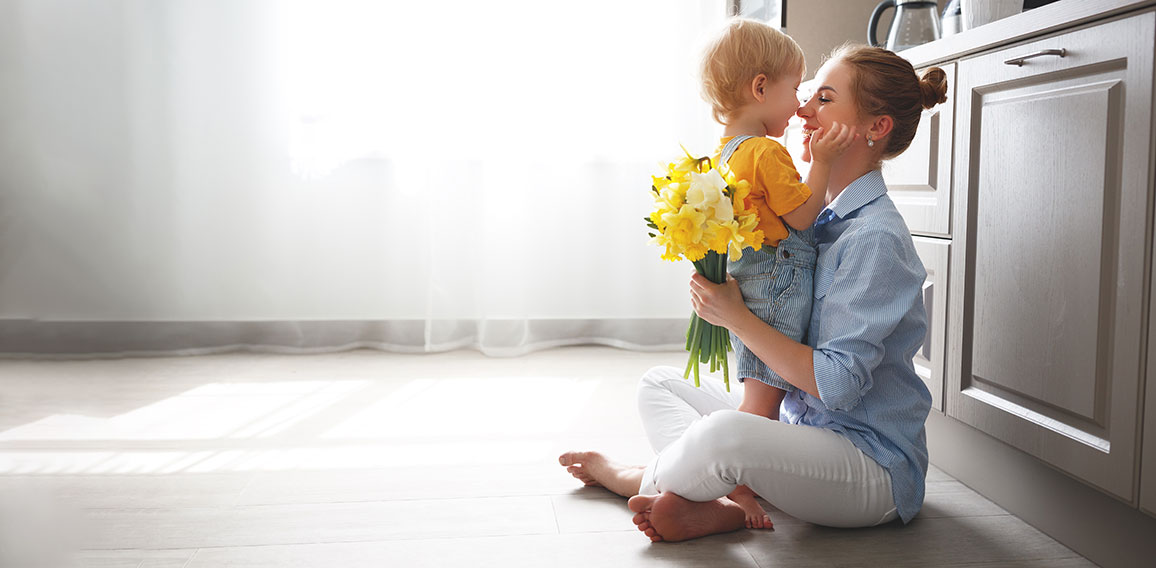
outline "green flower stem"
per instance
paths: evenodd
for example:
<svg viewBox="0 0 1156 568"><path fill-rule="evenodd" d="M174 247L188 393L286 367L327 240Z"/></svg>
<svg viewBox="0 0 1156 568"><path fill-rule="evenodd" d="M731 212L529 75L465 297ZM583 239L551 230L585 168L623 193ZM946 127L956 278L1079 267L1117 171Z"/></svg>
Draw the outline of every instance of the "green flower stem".
<svg viewBox="0 0 1156 568"><path fill-rule="evenodd" d="M717 332L718 328L717 326L710 329L712 348L710 359L710 370L712 374L718 370L718 362L717 358L718 346L718 336Z"/></svg>
<svg viewBox="0 0 1156 568"><path fill-rule="evenodd" d="M686 368L684 372L684 379L688 379L691 373L692 369L695 365L697 359L692 349L691 355L688 359L688 363Z"/></svg>
<svg viewBox="0 0 1156 568"><path fill-rule="evenodd" d="M730 392L729 381L729 366L727 352L730 351L729 331L724 330L724 342L722 352L722 366L724 377L724 382L727 392Z"/></svg>
<svg viewBox="0 0 1156 568"><path fill-rule="evenodd" d="M691 359L693 363L694 375L694 383L696 388L700 387L700 383L699 368L697 359L696 354L692 354Z"/></svg>
<svg viewBox="0 0 1156 568"><path fill-rule="evenodd" d="M714 326L704 321L706 327L701 334L700 357L700 362L704 363L708 363L713 356L712 343Z"/></svg>
<svg viewBox="0 0 1156 568"><path fill-rule="evenodd" d="M698 318L696 313L692 312L691 321L689 322L686 334L686 339L685 350L690 351L692 343L692 339L697 339L693 333L695 323Z"/></svg>
<svg viewBox="0 0 1156 568"><path fill-rule="evenodd" d="M702 330L700 326L704 323L695 313L692 317L691 327L689 334L692 339L688 348L690 355L687 368L684 372L684 379L689 377L693 367L696 388L699 386L698 368L697 364L699 355L700 342L699 339Z"/></svg>
<svg viewBox="0 0 1156 568"><path fill-rule="evenodd" d="M719 326L713 325L699 317L696 313L692 314L686 337L686 349L690 354L683 378L689 378L693 371L696 387L700 386L700 363L707 363L712 373L722 368L726 387L729 392L729 363L727 357L728 352L732 350L728 330ZM696 272L714 283L724 283L726 279L727 256L711 251L702 259L693 262Z"/></svg>

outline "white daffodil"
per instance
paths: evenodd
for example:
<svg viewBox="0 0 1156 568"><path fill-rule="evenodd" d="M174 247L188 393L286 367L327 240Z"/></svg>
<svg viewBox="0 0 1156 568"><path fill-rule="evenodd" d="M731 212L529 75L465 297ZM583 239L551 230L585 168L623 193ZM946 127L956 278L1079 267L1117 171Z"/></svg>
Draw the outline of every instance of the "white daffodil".
<svg viewBox="0 0 1156 568"><path fill-rule="evenodd" d="M729 198L724 194L727 184L717 170L713 169L704 174L691 173L691 182L686 194L686 203L716 221L720 222L726 222L734 219L733 206Z"/></svg>

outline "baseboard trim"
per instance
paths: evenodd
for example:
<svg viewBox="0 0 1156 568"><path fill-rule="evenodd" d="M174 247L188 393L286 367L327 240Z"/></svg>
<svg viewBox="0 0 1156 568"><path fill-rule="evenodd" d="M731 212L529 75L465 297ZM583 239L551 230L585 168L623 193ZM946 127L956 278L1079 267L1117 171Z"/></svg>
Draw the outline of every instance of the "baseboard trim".
<svg viewBox="0 0 1156 568"><path fill-rule="evenodd" d="M365 348L408 353L440 352L456 349L475 349L492 356L514 356L552 347L593 344L637 350L661 351L683 348L687 318L669 319L567 319L483 320L243 321L53 321L30 319L0 319L0 357L74 357L194 355L238 351L313 353Z"/></svg>
<svg viewBox="0 0 1156 568"><path fill-rule="evenodd" d="M963 423L934 411L926 422L931 463L1031 525L1100 566L1150 566L1156 555L1156 519L1054 469L1035 458Z"/></svg>

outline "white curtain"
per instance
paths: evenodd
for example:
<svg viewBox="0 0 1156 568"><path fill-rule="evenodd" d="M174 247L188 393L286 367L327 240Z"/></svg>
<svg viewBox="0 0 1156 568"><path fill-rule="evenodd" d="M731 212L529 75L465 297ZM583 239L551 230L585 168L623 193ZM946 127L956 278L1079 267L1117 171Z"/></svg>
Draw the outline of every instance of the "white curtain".
<svg viewBox="0 0 1156 568"><path fill-rule="evenodd" d="M0 0L0 296L0 319L8 323L381 322L393 331L343 339L405 350L437 350L466 346L508 354L560 342L597 341L644 347L666 345L682 329L654 322L685 322L690 265L664 263L646 238L649 175L683 145L708 153L721 132L698 95L694 69L704 34L722 22L723 0L593 0L575 2L444 0L439 2L346 0Z"/></svg>

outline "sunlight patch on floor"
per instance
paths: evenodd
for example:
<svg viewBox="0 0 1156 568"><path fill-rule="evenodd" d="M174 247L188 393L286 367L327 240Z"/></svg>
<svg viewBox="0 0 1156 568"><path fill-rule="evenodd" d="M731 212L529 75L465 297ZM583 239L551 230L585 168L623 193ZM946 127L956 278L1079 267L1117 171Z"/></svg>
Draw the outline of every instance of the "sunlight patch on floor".
<svg viewBox="0 0 1156 568"><path fill-rule="evenodd" d="M572 432L588 409L601 381L541 376L502 378L462 376L387 380L281 381L250 383L213 382L108 418L73 414L54 414L0 433L0 474L33 475L90 474L152 474L379 468L403 466L532 463L551 453L550 436Z"/></svg>

